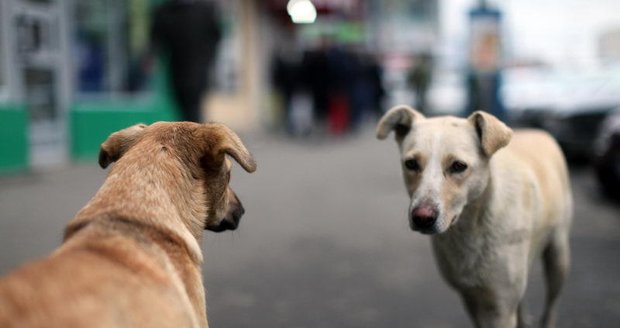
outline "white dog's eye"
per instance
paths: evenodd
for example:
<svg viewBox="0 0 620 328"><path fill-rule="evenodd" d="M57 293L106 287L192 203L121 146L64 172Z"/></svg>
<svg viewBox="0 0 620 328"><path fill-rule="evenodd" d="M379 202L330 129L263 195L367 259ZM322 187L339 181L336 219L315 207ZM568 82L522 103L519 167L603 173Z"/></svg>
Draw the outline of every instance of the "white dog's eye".
<svg viewBox="0 0 620 328"><path fill-rule="evenodd" d="M452 162L452 163L449 168L449 172L455 174L461 173L465 171L468 167L467 164L461 161L455 160L457 161Z"/></svg>
<svg viewBox="0 0 620 328"><path fill-rule="evenodd" d="M405 167L409 170L418 172L419 170L420 172L421 168L417 160L413 159L409 159L404 162Z"/></svg>

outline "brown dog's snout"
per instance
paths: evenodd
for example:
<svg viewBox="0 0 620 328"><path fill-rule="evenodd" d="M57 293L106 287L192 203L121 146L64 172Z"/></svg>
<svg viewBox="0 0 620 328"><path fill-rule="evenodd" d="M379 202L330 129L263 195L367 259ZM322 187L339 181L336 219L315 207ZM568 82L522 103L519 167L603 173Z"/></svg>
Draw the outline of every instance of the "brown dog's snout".
<svg viewBox="0 0 620 328"><path fill-rule="evenodd" d="M221 221L220 225L222 226L223 230L234 230L238 228L239 222L241 218L245 212L245 210L242 204L233 192L234 200L230 206L230 208L225 218Z"/></svg>
<svg viewBox="0 0 620 328"><path fill-rule="evenodd" d="M219 222L216 226L205 227L207 229L216 232L221 232L229 230L235 230L238 228L239 222L241 218L244 214L245 210L242 204L234 192L230 191L232 195L231 200L229 204L225 215Z"/></svg>
<svg viewBox="0 0 620 328"><path fill-rule="evenodd" d="M237 205L232 211L232 217L234 220L234 221L238 223L242 216L244 215L245 211L245 210L241 202L237 201Z"/></svg>
<svg viewBox="0 0 620 328"><path fill-rule="evenodd" d="M418 206L412 210L411 217L414 226L412 227L422 230L427 230L434 226L437 220L438 216L438 211L436 207L430 204L423 204Z"/></svg>

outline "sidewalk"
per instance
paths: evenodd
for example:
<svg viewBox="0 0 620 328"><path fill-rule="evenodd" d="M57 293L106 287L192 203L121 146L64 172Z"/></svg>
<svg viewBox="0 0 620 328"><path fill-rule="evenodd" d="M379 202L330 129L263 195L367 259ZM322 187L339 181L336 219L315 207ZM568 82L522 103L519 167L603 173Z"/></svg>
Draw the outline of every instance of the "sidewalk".
<svg viewBox="0 0 620 328"><path fill-rule="evenodd" d="M428 237L410 231L405 216L408 200L401 177L397 148L393 141L377 141L369 127L356 137L329 141L287 141L282 138L259 133L241 136L259 163L257 173L248 174L236 165L232 175L232 185L246 208L239 231L216 234L207 231L202 245L206 260L204 270L210 324L218 327L471 327L457 295L441 279L434 263ZM24 261L46 255L59 244L64 225L88 200L97 190L107 173L93 164L74 165L42 173L0 178L0 275ZM574 267L561 299L558 327L614 327L620 320L620 214L620 208L598 200L590 173L582 170L573 174L576 214L572 241ZM528 295L530 314L540 314L543 292L540 265L536 262Z"/></svg>

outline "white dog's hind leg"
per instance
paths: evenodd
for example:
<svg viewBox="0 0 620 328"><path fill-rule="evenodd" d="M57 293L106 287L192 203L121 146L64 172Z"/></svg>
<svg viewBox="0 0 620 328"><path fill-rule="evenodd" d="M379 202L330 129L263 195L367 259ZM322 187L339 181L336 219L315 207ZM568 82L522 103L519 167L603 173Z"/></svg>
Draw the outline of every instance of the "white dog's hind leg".
<svg viewBox="0 0 620 328"><path fill-rule="evenodd" d="M543 263L546 282L547 287L547 291L545 307L542 319L542 327L549 328L555 327L556 315L556 301L562 286L568 273L570 262L570 252L568 234L559 232L555 232L552 236L550 241L543 252Z"/></svg>
<svg viewBox="0 0 620 328"><path fill-rule="evenodd" d="M527 312L527 305L525 299L522 299L518 307L518 320L517 327L520 328L526 328L530 327L530 319Z"/></svg>

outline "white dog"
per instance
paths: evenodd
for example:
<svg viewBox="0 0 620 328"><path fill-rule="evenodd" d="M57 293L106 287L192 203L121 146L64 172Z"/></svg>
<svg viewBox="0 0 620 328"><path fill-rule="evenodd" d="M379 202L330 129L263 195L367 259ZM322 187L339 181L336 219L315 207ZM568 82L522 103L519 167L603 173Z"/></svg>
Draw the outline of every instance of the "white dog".
<svg viewBox="0 0 620 328"><path fill-rule="evenodd" d="M569 233L572 215L572 200L566 161L556 142L546 132L534 130L513 131L493 116L483 112L475 112L466 119L451 117L426 118L418 112L406 106L397 106L387 112L377 125L377 138L384 139L394 129L400 152L405 185L411 198L408 215L411 228L422 233L432 235L432 243L437 263L445 280L459 292L469 314L477 327L508 327L525 326L522 301L526 288L528 270L535 257L542 255L547 286L547 297L542 323L546 327L554 327L556 300L569 268Z"/></svg>

